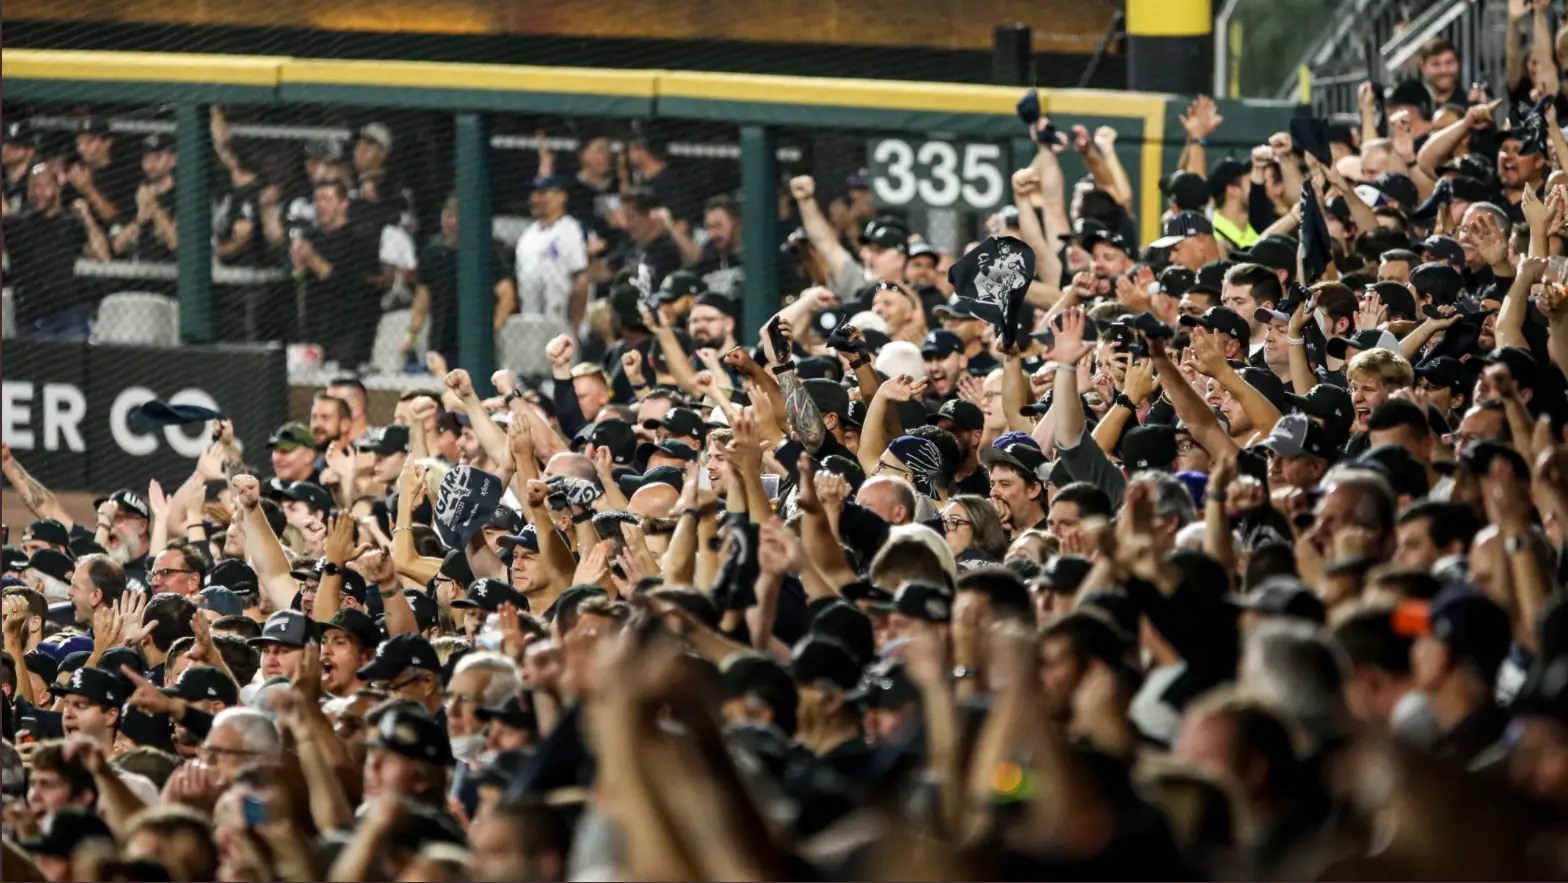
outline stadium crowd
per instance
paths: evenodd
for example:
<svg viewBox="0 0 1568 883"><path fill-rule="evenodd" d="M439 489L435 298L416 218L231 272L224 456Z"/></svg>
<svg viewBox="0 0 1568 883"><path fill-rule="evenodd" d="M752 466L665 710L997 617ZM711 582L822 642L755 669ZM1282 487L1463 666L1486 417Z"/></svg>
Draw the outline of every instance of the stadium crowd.
<svg viewBox="0 0 1568 883"><path fill-rule="evenodd" d="M229 420L197 407L152 403L149 420L211 424L211 442L179 488L128 481L81 521L6 448L0 470L35 519L4 552L4 877L57 880L1072 879L1536 879L1568 876L1568 233L1568 161L1555 59L1542 19L1500 102L1458 87L1453 46L1428 45L1418 78L1386 92L1368 84L1359 127L1302 118L1242 158L1206 156L1224 118L1202 97L1181 118L1188 140L1154 241L1139 245L1133 194L1107 131L1058 131L1026 94L1018 113L1039 148L984 240L949 256L856 193L823 207L813 178L790 179L788 252L809 282L742 347L733 296L710 259L730 207L693 198L697 182L663 178L656 150L635 159L652 190L624 197L626 246L607 282L583 275L607 242L574 218L596 202L548 169L531 198L536 217L496 298L564 319L546 379L496 372L490 399L434 345L428 364L444 391L404 395L391 425L369 426L365 386L343 376L258 451L239 450ZM358 197L333 178L285 206L315 211L290 260L302 276L342 278L327 242L396 186L363 170L382 133L365 128L354 154ZM156 207L137 234L93 235L97 200L77 181L87 249L168 236ZM64 224L53 178L28 172L21 222ZM335 320L313 334L330 346L358 346L359 325ZM525 271L525 258L563 254L553 235L582 241L569 264ZM577 180L612 180L590 141ZM1066 181L1057 154L1083 155L1092 176ZM706 204L707 244L697 247L687 222Z"/></svg>

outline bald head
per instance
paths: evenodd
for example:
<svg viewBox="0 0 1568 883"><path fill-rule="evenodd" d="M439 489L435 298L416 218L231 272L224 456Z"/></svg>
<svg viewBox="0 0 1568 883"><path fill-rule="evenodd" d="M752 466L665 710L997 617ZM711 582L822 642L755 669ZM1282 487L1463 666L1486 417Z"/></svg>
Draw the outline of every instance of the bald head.
<svg viewBox="0 0 1568 883"><path fill-rule="evenodd" d="M910 523L914 515L916 504L915 491L907 481L891 476L876 476L864 483L856 497L857 503L892 524L897 525Z"/></svg>
<svg viewBox="0 0 1568 883"><path fill-rule="evenodd" d="M546 478L557 476L567 476L596 482L598 475L594 462L585 455L568 452L560 452L550 458L543 473Z"/></svg>
<svg viewBox="0 0 1568 883"><path fill-rule="evenodd" d="M679 499L679 491L670 485L661 482L643 487L636 491L629 500L628 510L639 517L670 517Z"/></svg>

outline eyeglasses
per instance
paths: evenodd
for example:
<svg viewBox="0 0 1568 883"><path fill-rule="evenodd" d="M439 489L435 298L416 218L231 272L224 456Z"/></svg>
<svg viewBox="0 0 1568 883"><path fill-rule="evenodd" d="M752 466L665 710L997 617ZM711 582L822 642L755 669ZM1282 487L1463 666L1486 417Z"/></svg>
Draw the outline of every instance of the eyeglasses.
<svg viewBox="0 0 1568 883"><path fill-rule="evenodd" d="M232 757L241 758L254 756L259 752L235 749L222 748L204 745L198 749L198 758L204 762L210 762L219 757Z"/></svg>
<svg viewBox="0 0 1568 883"><path fill-rule="evenodd" d="M956 529L968 526L972 526L973 522L969 520L952 517L942 519L943 523L950 529Z"/></svg>
<svg viewBox="0 0 1568 883"><path fill-rule="evenodd" d="M1192 441L1179 441L1176 445L1177 454L1183 455L1192 453L1198 449L1198 445Z"/></svg>
<svg viewBox="0 0 1568 883"><path fill-rule="evenodd" d="M390 693L399 691L404 688L419 681L423 675L417 673L399 680L377 682L375 686L380 689Z"/></svg>
<svg viewBox="0 0 1568 883"><path fill-rule="evenodd" d="M150 576L155 579L160 579L173 574L193 574L199 572L191 569L171 568L160 568L150 572Z"/></svg>

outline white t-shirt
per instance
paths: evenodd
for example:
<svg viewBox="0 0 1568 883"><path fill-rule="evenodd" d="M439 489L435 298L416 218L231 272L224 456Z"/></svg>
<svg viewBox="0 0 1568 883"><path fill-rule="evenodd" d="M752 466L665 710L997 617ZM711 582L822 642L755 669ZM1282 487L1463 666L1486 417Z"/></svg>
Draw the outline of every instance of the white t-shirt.
<svg viewBox="0 0 1568 883"><path fill-rule="evenodd" d="M548 226L536 221L530 223L519 238L516 250L517 286L520 312L524 314L547 315L566 323L576 275L586 270L588 265L585 236L579 222L570 216L564 216Z"/></svg>

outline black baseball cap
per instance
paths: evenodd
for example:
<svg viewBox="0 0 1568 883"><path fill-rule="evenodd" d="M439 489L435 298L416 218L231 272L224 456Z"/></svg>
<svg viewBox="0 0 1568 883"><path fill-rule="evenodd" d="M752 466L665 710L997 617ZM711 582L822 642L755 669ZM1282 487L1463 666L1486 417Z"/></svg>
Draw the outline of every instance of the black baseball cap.
<svg viewBox="0 0 1568 883"><path fill-rule="evenodd" d="M439 673L441 665L437 656L429 641L422 636L414 633L401 633L389 637L380 643L372 660L357 670L356 675L363 680L392 680L411 667Z"/></svg>
<svg viewBox="0 0 1568 883"><path fill-rule="evenodd" d="M832 413L844 417L848 412L849 399L847 390L837 382L826 378L811 378L803 381L802 385L822 414Z"/></svg>
<svg viewBox="0 0 1568 883"><path fill-rule="evenodd" d="M70 542L69 532L60 521L53 519L38 519L29 524L20 538L22 542L37 541L60 547L68 547Z"/></svg>
<svg viewBox="0 0 1568 883"><path fill-rule="evenodd" d="M1267 449L1282 457L1294 457L1308 455L1331 461L1335 460L1335 448L1327 429L1304 414L1288 414L1277 421L1267 437L1253 447Z"/></svg>
<svg viewBox="0 0 1568 883"><path fill-rule="evenodd" d="M65 684L52 687L51 692L57 695L80 695L101 706L108 708L119 708L128 698L127 681L121 673L103 668L83 666L74 670Z"/></svg>
<svg viewBox="0 0 1568 883"><path fill-rule="evenodd" d="M901 661L895 659L880 662L866 669L859 683L847 699L865 710L897 710L921 699L921 693Z"/></svg>
<svg viewBox="0 0 1568 883"><path fill-rule="evenodd" d="M144 519L150 517L150 508L145 499L138 493L130 489L120 489L113 492L106 497L93 500L93 506L97 508L106 502L115 502L121 510L125 510Z"/></svg>
<svg viewBox="0 0 1568 883"><path fill-rule="evenodd" d="M940 359L963 351L964 347L962 339L955 332L945 329L935 329L928 332L921 345L921 353L926 358Z"/></svg>
<svg viewBox="0 0 1568 883"><path fill-rule="evenodd" d="M1180 170L1171 175L1166 185L1166 196L1174 202L1178 211L1201 212L1207 207L1210 197L1208 186L1203 176L1187 170Z"/></svg>
<svg viewBox="0 0 1568 883"><path fill-rule="evenodd" d="M1301 412L1322 421L1332 438L1338 439L1347 435L1354 421L1354 408L1350 394L1345 388L1326 383L1318 383L1310 389L1306 395L1286 393L1285 398L1290 405Z"/></svg>
<svg viewBox="0 0 1568 883"><path fill-rule="evenodd" d="M475 578L464 550L460 549L454 549L447 552L438 570L438 575L444 578L450 579L461 586L465 586L472 582Z"/></svg>
<svg viewBox="0 0 1568 883"><path fill-rule="evenodd" d="M676 407L671 409L659 418L643 421L643 428L648 429L664 428L673 435L701 439L703 436L704 424L700 414L696 411L688 408Z"/></svg>
<svg viewBox="0 0 1568 883"><path fill-rule="evenodd" d="M313 509L324 513L331 512L334 507L333 498L330 492L320 485L309 481L295 481L281 491L281 496L286 499L304 502Z"/></svg>
<svg viewBox="0 0 1568 883"><path fill-rule="evenodd" d="M1222 200L1228 187L1251 173L1251 163L1233 157L1223 157L1212 166L1207 177L1208 192L1211 198L1218 202Z"/></svg>
<svg viewBox="0 0 1568 883"><path fill-rule="evenodd" d="M879 217L867 222L859 237L860 244L864 245L868 244L884 248L894 248L903 249L907 248L909 235L908 231L898 219L887 217Z"/></svg>
<svg viewBox="0 0 1568 883"><path fill-rule="evenodd" d="M1162 224L1162 236L1149 244L1153 248L1170 248L1184 239L1194 236L1213 234L1213 227L1209 220L1197 211L1183 210L1174 214Z"/></svg>
<svg viewBox="0 0 1568 883"><path fill-rule="evenodd" d="M1435 470L1442 473L1451 473L1462 470L1473 476L1482 476L1487 474L1494 459L1501 458L1508 462L1519 479L1528 480L1530 476L1529 468L1522 455L1509 444L1490 440L1479 440L1466 445L1458 451L1455 461L1440 461L1433 464Z"/></svg>
<svg viewBox="0 0 1568 883"><path fill-rule="evenodd" d="M259 590L259 579L253 568L244 562L236 559L228 559L215 565L205 578L204 585L226 587L242 595L256 595Z"/></svg>
<svg viewBox="0 0 1568 883"><path fill-rule="evenodd" d="M382 631L373 617L364 611L348 608L339 608L328 621L319 624L322 630L341 630L352 638L364 649L375 649L382 642Z"/></svg>
<svg viewBox="0 0 1568 883"><path fill-rule="evenodd" d="M1414 367L1415 376L1419 379L1425 380L1433 386L1458 391L1470 385L1473 376L1458 359L1447 356L1439 356L1428 359Z"/></svg>
<svg viewBox="0 0 1568 883"><path fill-rule="evenodd" d="M526 703L520 694L512 694L500 706L481 706L475 710L475 716L482 722L497 722L512 729L523 730L536 733L538 729L538 719L530 703Z"/></svg>
<svg viewBox="0 0 1568 883"><path fill-rule="evenodd" d="M1040 575L1036 579L1041 586L1054 592L1071 593L1075 592L1087 576L1094 563L1089 558L1070 554L1060 554L1053 557L1043 565Z"/></svg>
<svg viewBox="0 0 1568 883"><path fill-rule="evenodd" d="M638 446L637 453L637 460L644 463L655 454L661 454L678 459L684 462L695 462L699 457L699 451L686 442L673 438L658 442L646 442Z"/></svg>
<svg viewBox="0 0 1568 883"><path fill-rule="evenodd" d="M1134 427L1126 432L1121 439L1121 453L1127 470L1154 470L1169 471L1178 456L1175 427L1167 424L1151 423Z"/></svg>
<svg viewBox="0 0 1568 883"><path fill-rule="evenodd" d="M1197 278L1194 272L1180 265L1171 265L1159 273L1158 283L1162 292L1173 297L1180 297L1196 284Z"/></svg>
<svg viewBox="0 0 1568 883"><path fill-rule="evenodd" d="M629 465L634 459L638 440L631 424L618 418L606 418L586 427L577 435L573 445L574 450L580 447L580 443L589 443L610 449L612 460L618 465Z"/></svg>
<svg viewBox="0 0 1568 883"><path fill-rule="evenodd" d="M912 618L932 623L945 623L950 621L953 607L953 592L947 587L920 581L909 581L900 586L894 595L892 603L893 612Z"/></svg>
<svg viewBox="0 0 1568 883"><path fill-rule="evenodd" d="M74 559L65 553L53 548L46 548L35 552L27 562L26 569L31 569L57 580L70 583L75 567Z"/></svg>
<svg viewBox="0 0 1568 883"><path fill-rule="evenodd" d="M810 626L810 633L836 642L843 647L860 663L869 662L875 655L875 637L873 625L868 615L853 604L839 600L829 602L815 609Z"/></svg>
<svg viewBox="0 0 1568 883"><path fill-rule="evenodd" d="M319 641L320 635L318 625L300 610L277 610L268 617L264 625L260 636L248 639L247 643L254 645L277 644L295 647L302 647L313 641Z"/></svg>
<svg viewBox="0 0 1568 883"><path fill-rule="evenodd" d="M1365 328L1343 337L1336 337L1327 341L1325 348L1328 354L1337 359L1343 360L1348 358L1348 348L1354 348L1359 352L1377 348L1383 340L1383 330L1376 328Z"/></svg>
<svg viewBox="0 0 1568 883"><path fill-rule="evenodd" d="M421 711L400 707L390 711L383 716L368 743L372 748L382 748L412 759L443 766L452 762L450 742L445 727Z"/></svg>
<svg viewBox="0 0 1568 883"><path fill-rule="evenodd" d="M984 413L975 403L962 399L955 398L944 401L936 413L929 416L926 422L935 425L942 420L951 421L957 429L964 431L978 430L984 428Z"/></svg>
<svg viewBox="0 0 1568 883"><path fill-rule="evenodd" d="M816 635L809 635L793 647L790 663L790 672L797 685L803 686L822 681L828 681L846 692L853 690L860 680L861 666L850 652L839 642Z"/></svg>
<svg viewBox="0 0 1568 883"><path fill-rule="evenodd" d="M684 487L685 475L681 469L670 465L661 465L648 470L640 475L628 474L617 480L617 486L626 496L630 497L642 488L657 484L666 484L679 491Z"/></svg>
<svg viewBox="0 0 1568 883"><path fill-rule="evenodd" d="M439 606L433 596L432 592L413 588L405 588L402 593L409 604L414 616L417 628L422 632L439 624Z"/></svg>
<svg viewBox="0 0 1568 883"><path fill-rule="evenodd" d="M961 297L955 297L951 302L934 307L933 313L938 317L965 320L970 320L983 318L972 311L976 303L973 299Z"/></svg>
<svg viewBox="0 0 1568 883"><path fill-rule="evenodd" d="M1124 237L1113 231L1106 229L1097 229L1085 233L1082 237L1081 244L1084 249L1091 252L1096 245L1101 244L1109 245L1126 254L1131 255L1133 250Z"/></svg>
<svg viewBox="0 0 1568 883"><path fill-rule="evenodd" d="M775 710L775 716L793 720L798 704L798 691L795 681L786 667L774 658L756 652L745 652L732 655L722 664L720 677L723 696L727 699L743 698L751 695Z"/></svg>
<svg viewBox="0 0 1568 883"><path fill-rule="evenodd" d="M1233 311L1225 307L1218 306L1207 309L1201 316L1182 315L1179 320L1184 327L1202 327L1209 330L1222 332L1245 345L1250 342L1250 328L1244 319Z"/></svg>
<svg viewBox="0 0 1568 883"><path fill-rule="evenodd" d="M1039 447L1023 442L1014 442L1001 447L992 446L981 450L980 457L981 463L990 469L999 464L1010 465L1032 481L1043 482L1040 469L1049 462Z"/></svg>
<svg viewBox="0 0 1568 883"><path fill-rule="evenodd" d="M469 585L463 598L453 600L451 606L458 609L479 609L488 612L496 612L503 603L510 602L521 611L527 612L530 608L527 598L505 581L491 578L477 579Z"/></svg>
<svg viewBox="0 0 1568 883"><path fill-rule="evenodd" d="M354 442L355 447L361 451L377 454L391 454L407 451L409 441L409 431L407 425L393 424L388 426L372 428Z"/></svg>
<svg viewBox="0 0 1568 883"><path fill-rule="evenodd" d="M218 701L227 706L233 706L239 703L239 688L232 678L220 669L206 665L193 665L182 671L174 686L161 689L166 694L189 702L206 701Z"/></svg>
<svg viewBox="0 0 1568 883"><path fill-rule="evenodd" d="M537 531L534 525L530 523L525 525L518 533L505 535L499 538L498 545L504 547L517 547L529 552L539 552L539 544Z"/></svg>
<svg viewBox="0 0 1568 883"><path fill-rule="evenodd" d="M15 572L19 573L27 567L30 559L28 555L20 548L12 546L5 546L0 552L0 567L7 573Z"/></svg>
<svg viewBox="0 0 1568 883"><path fill-rule="evenodd" d="M1407 287L1396 282L1386 281L1373 284L1369 290L1376 295L1387 310L1387 316L1390 320L1399 319L1412 320L1416 318L1416 309L1414 297Z"/></svg>
<svg viewBox="0 0 1568 883"><path fill-rule="evenodd" d="M1262 237L1248 249L1232 251L1229 258L1238 263L1252 263L1276 270L1284 270L1294 276L1299 242L1292 237L1277 234Z"/></svg>
<svg viewBox="0 0 1568 883"><path fill-rule="evenodd" d="M39 676L48 684L52 686L58 673L58 660L49 653L40 648L35 648L24 653L24 664L28 671Z"/></svg>
<svg viewBox="0 0 1568 883"><path fill-rule="evenodd" d="M1204 264L1199 268L1195 275L1195 288L1202 288L1206 292L1218 296L1222 289L1225 276L1236 263L1226 259L1218 259Z"/></svg>

